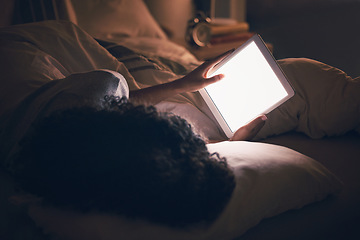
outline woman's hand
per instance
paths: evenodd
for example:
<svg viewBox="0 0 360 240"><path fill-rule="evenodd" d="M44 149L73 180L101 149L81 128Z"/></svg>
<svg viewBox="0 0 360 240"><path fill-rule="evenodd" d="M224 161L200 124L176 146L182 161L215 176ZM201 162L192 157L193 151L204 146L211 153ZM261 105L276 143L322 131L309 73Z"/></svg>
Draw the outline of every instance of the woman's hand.
<svg viewBox="0 0 360 240"><path fill-rule="evenodd" d="M173 82L179 85L177 86L184 91L182 92L193 92L201 89L205 87L210 84L214 83L220 80L225 76L221 74L208 78L206 76L209 70L211 69L218 63L232 52L233 52L233 49L232 49L211 60L206 61L201 65L191 72L182 78L181 78Z"/></svg>
<svg viewBox="0 0 360 240"><path fill-rule="evenodd" d="M193 92L201 89L208 85L218 81L222 79L224 75L217 75L210 78L206 77L207 72L218 63L234 50L231 50L211 60L205 62L197 68L185 76L179 79L170 82L152 86L150 87L132 91L130 91L130 97L131 101L137 104L148 104L153 105L158 103L164 100L177 94L188 92Z"/></svg>
<svg viewBox="0 0 360 240"><path fill-rule="evenodd" d="M247 124L240 128L234 133L233 137L228 140L233 141L238 141L249 140L253 139L256 135L261 129L264 125L267 118L265 115L263 115L256 118Z"/></svg>

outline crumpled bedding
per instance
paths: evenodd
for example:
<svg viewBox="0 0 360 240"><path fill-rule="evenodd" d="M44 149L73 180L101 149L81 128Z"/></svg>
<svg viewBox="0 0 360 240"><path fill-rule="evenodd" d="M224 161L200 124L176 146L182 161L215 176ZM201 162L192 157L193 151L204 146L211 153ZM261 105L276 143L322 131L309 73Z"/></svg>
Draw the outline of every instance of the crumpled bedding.
<svg viewBox="0 0 360 240"><path fill-rule="evenodd" d="M284 104L268 114L268 120L265 124L264 128L260 131L257 137L262 138L295 130L303 133L312 138L320 138L330 136L337 136L342 135L352 130L357 130L360 134L360 77L353 79L344 72L336 68L317 61L303 58L298 59L294 58L278 61L289 80L295 89L296 93L294 97Z"/></svg>
<svg viewBox="0 0 360 240"><path fill-rule="evenodd" d="M0 89L0 117L8 110L16 105L28 95L43 85L55 79L61 79L71 74L92 71L98 69L107 69L119 72L128 79L131 79L131 75L127 71L125 67L114 58L104 49L99 47L98 43L87 34L79 30L75 25L65 22L48 21L50 22L43 24L30 24L25 27L22 25L2 28L0 32L0 46L1 50L0 61L0 82L2 86Z"/></svg>
<svg viewBox="0 0 360 240"><path fill-rule="evenodd" d="M277 61L290 81L296 92L294 97L270 113L264 126L255 139L259 140L291 131L301 132L312 138L318 138L342 135L353 130L360 132L360 77L354 79L339 69L314 60L303 58L290 58ZM134 63L130 66L124 60L132 54L141 54L151 59L155 58L166 64L170 61L180 64L189 71L200 63L189 56L188 52L178 46L166 45L162 39L152 39L146 42L144 38L137 39L118 39L118 43L133 50L133 53L119 51L112 54L129 68L143 65L141 61ZM196 92L190 94L183 94L197 110L191 107L182 105L176 108L186 108L185 111L180 110L176 113L183 116L183 112L195 112L200 111L214 122L204 128L203 123L198 130L210 138L220 139L224 136L220 133L208 132L209 128L217 127L216 121L201 98ZM158 69L150 71L143 70L132 73L137 81L146 84L157 84L177 77L185 72L178 69ZM182 99L174 98L168 100L169 109L176 109L171 102L183 103L188 101ZM198 117L185 116L189 122L198 122ZM178 75L169 77L168 71ZM160 108L166 110L164 102Z"/></svg>
<svg viewBox="0 0 360 240"><path fill-rule="evenodd" d="M28 30L21 30L21 25L17 28L6 28L1 31L1 42L2 50L0 72L4 79L14 79L4 83L12 85L0 89L0 116L8 109L14 106L29 92L48 81L65 77L73 73L105 68L119 72L127 79L130 90L137 89L173 80L180 77L195 68L200 62L184 48L165 39L141 38L132 38L110 39L132 50L132 54L141 55L144 61L131 62L127 64L123 59L129 56L121 51L116 56L120 62L103 48L99 48L99 44L87 34L70 23L57 23L49 21L47 32L43 32L44 25L40 26L35 24L28 26ZM257 139L261 139L294 130L304 133L312 138L320 138L326 136L340 135L355 129L360 132L360 78L352 79L340 70L320 62L308 59L285 59L278 62L297 92L293 98L269 114L264 127L258 134ZM164 111L171 109L181 109L177 113L181 115L185 112L195 114L187 114L186 118L190 123L203 122L207 124L196 124L196 128L200 134L211 139L223 139L224 135L220 131L212 115L198 93L186 93L172 97L158 107ZM137 71L129 72L129 68L141 67L144 62L154 65L156 69L141 68ZM22 59L22 50L30 51L32 58L32 64L28 66L29 59ZM55 37L60 34L65 41ZM18 62L8 66L8 62ZM57 48L52 48L53 44L57 44ZM28 81L24 85L21 81ZM9 91L4 89L17 89ZM21 72L18 67L22 66Z"/></svg>

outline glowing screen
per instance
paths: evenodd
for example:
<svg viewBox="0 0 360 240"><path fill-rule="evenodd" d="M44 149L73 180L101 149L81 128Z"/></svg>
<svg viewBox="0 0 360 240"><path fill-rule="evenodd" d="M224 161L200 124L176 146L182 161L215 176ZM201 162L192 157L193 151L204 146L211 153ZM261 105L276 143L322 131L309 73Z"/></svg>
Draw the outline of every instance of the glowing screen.
<svg viewBox="0 0 360 240"><path fill-rule="evenodd" d="M225 78L218 82L210 85L205 88L209 96L222 117L232 132L236 131L240 127L244 125L261 114L266 114L278 105L285 98L289 95L276 74L254 41L252 41L244 48L237 52L235 51L229 60L223 64L219 63L219 68L214 67L214 72L209 73L210 77L221 73L225 75Z"/></svg>

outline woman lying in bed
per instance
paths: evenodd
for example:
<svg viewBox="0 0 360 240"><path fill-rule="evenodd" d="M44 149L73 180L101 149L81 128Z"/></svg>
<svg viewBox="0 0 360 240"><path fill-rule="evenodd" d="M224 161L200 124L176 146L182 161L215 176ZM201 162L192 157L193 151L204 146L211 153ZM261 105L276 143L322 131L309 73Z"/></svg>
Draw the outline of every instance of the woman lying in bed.
<svg viewBox="0 0 360 240"><path fill-rule="evenodd" d="M3 123L8 131L1 133L3 138L9 140L1 153L4 165L19 181L23 189L43 199L44 203L67 209L73 209L84 212L95 211L120 214L132 218L139 218L174 226L185 226L195 223L210 223L216 219L227 203L235 186L234 176L227 166L226 160L215 154L210 154L203 139L197 135L186 121L175 115L160 113L152 106L177 94L196 91L214 82L221 80L222 76L205 77L207 71L228 53L206 63L180 79L146 88L129 91L129 87L123 75L111 70L100 70L74 74L62 79L48 80L34 87L33 80L21 74L14 78L17 73L13 72L11 77L2 79L3 92L9 94L3 96L3 101L14 107ZM53 74L51 67L60 60L67 57L60 51L55 60L53 50L41 50L45 44L39 43L40 48L34 44L18 44L25 67L30 66L38 74ZM263 118L259 117L238 131L231 140L243 140L252 138L264 123ZM19 104L11 103L13 96L11 92L15 87L24 93ZM5 36L2 50L5 58L7 44L13 44L13 35ZM57 40L66 44L66 38L60 35ZM70 53L76 58L81 49ZM90 53L91 49L84 48L85 54ZM9 61L10 68L17 63ZM43 72L37 69L42 64ZM43 53L50 54L41 59Z"/></svg>
<svg viewBox="0 0 360 240"><path fill-rule="evenodd" d="M154 104L180 93L194 91L221 79L221 75L207 79L203 75L224 56L205 63L187 75L174 81L169 81L147 88L141 88L123 64L119 62L85 33L68 23L51 23L50 27L39 24L9 28L1 30L1 57L6 60L1 68L2 80L1 101L7 104L1 110L1 139L3 164L17 177L24 189L42 198L45 204L53 204L60 207L86 211L94 210L117 213L133 218L141 218L173 226L184 226L196 223L210 223L217 217L229 200L235 186L233 173L228 168L226 162L217 155L210 155L204 142L193 130L187 122L176 116L159 113L152 107L147 107L141 104ZM259 117L235 134L233 140L251 139L264 126L264 117ZM46 34L46 42L41 40ZM129 103L123 97L130 98Z"/></svg>
<svg viewBox="0 0 360 240"><path fill-rule="evenodd" d="M186 90L193 91L221 78L220 75L210 79L203 78L205 71L218 60L206 63L185 77L167 84L159 85L130 93L129 102L126 82L115 71L112 80L118 75L119 80L117 91L125 95L105 96L105 101L100 104L86 99L82 100L80 94L74 98L63 93L48 100L47 108L65 102L69 103L69 108L37 120L32 129L27 132L21 144L22 150L11 164L13 173L20 181L24 189L44 199L45 203L86 212L95 210L110 213L115 213L134 218L140 218L173 226L185 226L195 223L211 223L223 209L230 197L235 184L233 174L227 167L226 160L215 154L211 155L207 150L205 141L197 135L186 121L177 116L164 113L159 114L154 107L147 107L143 105L155 104L171 96ZM250 139L264 123L260 117L238 131L232 140ZM92 72L96 80L101 79L103 72ZM78 101L77 107L73 107L71 102ZM105 81L98 86L105 86ZM91 75L87 72L86 77Z"/></svg>

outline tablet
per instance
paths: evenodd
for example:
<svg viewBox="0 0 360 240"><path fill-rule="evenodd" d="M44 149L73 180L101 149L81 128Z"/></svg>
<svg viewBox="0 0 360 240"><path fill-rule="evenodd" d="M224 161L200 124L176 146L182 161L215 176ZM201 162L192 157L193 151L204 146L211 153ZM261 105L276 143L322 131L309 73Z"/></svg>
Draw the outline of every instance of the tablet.
<svg viewBox="0 0 360 240"><path fill-rule="evenodd" d="M258 116L268 113L289 99L294 95L294 91L277 62L259 35L255 35L212 68L206 75L209 77L219 74L223 74L226 76L221 80L204 88L199 91L204 100L227 137L231 138L235 131Z"/></svg>

